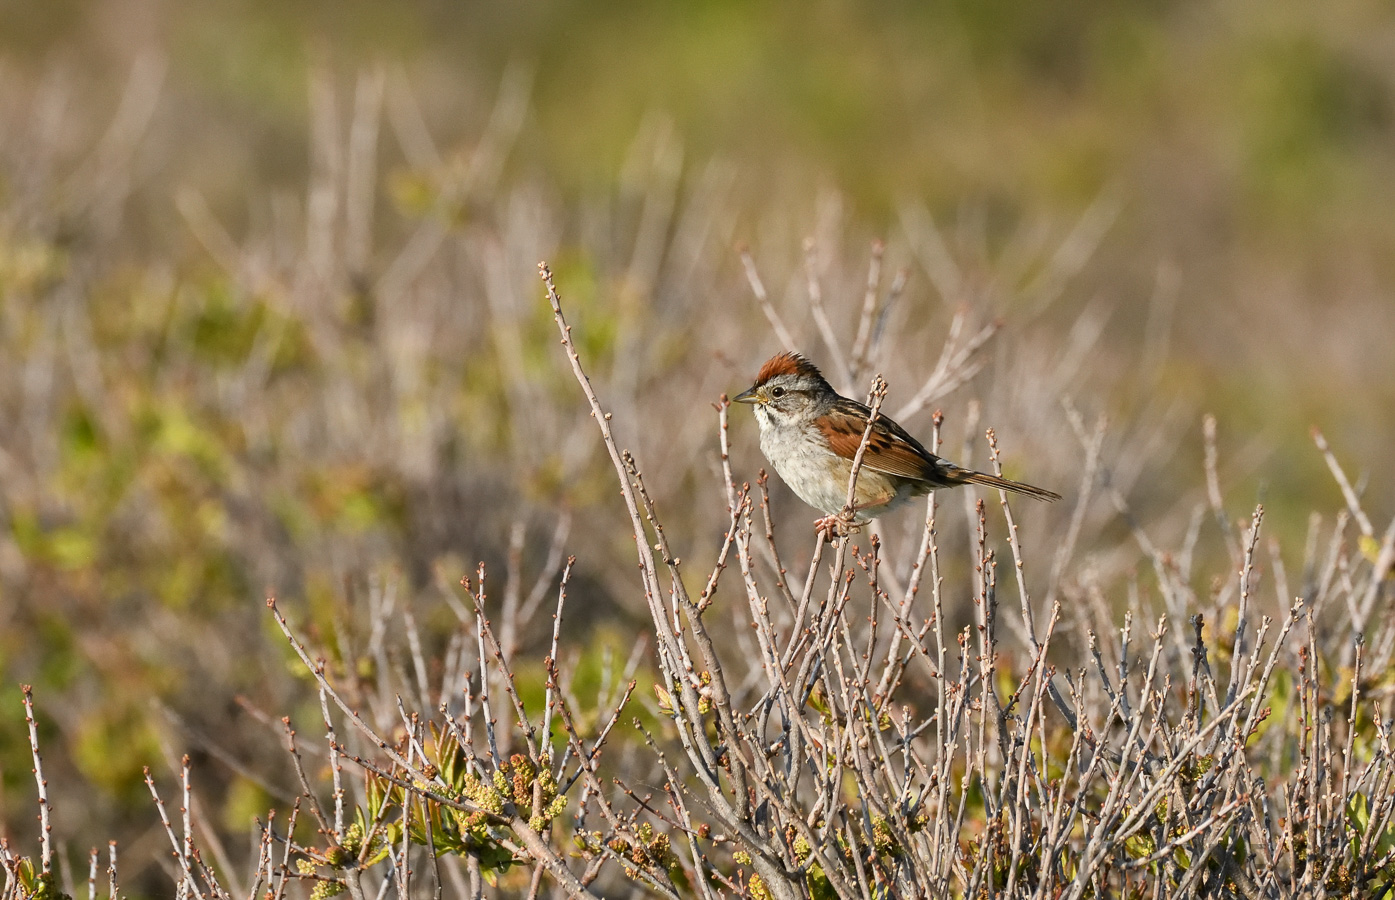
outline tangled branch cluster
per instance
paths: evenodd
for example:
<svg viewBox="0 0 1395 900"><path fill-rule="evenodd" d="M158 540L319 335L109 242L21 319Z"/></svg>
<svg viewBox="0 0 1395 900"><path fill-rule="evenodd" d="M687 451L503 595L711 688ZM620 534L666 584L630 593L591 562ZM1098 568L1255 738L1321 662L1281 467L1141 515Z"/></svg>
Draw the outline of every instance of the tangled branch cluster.
<svg viewBox="0 0 1395 900"><path fill-rule="evenodd" d="M1261 614L1262 507L1239 529L1220 511L1213 453L1207 455L1212 504L1233 566L1204 599L1191 588L1199 515L1181 548L1170 553L1133 526L1151 570L1134 578L1121 624L1095 582L1071 579L1076 525L1060 539L1047 586L1033 586L1011 505L1001 496L1002 532L982 499L973 505L967 567L941 552L942 508L930 497L918 546L909 559L887 560L878 534L815 543L805 572L791 574L778 547L765 478L738 484L727 453L727 401L716 408L728 529L700 583L672 550L637 460L615 442L609 415L587 377L549 271L542 272L563 346L612 460L631 523L654 642L653 698L638 690L639 652L602 685L596 703L582 702L560 645L571 560L562 565L541 709L516 686L513 645L491 622L483 566L452 602L461 625L443 661L427 663L411 613L401 617L412 669L384 675L364 714L269 600L275 619L318 687L327 740L317 755L333 795L325 804L288 719L283 731L302 790L283 829L268 817L250 879L204 863L189 823L188 761L182 770L184 834L165 819L180 897L386 896L515 894L608 895L627 883L662 897L1065 897L1389 897L1395 889L1395 765L1391 746L1392 660L1395 655L1395 523L1379 536L1325 442L1317 440L1349 503L1327 534L1314 522L1299 592L1292 592L1278 552L1268 548L1277 614ZM5 899L57 896L37 736L30 729L45 829L39 865L4 846ZM1103 429L1089 430L1070 409L1085 460L1077 509L1103 496L1130 521L1127 504L1098 467ZM952 336L937 377L953 383L974 366L980 336ZM865 305L858 349L834 369L864 372L879 310L875 298ZM648 718L629 716L642 737L615 760L602 752L636 702ZM518 586L509 586L504 630L516 630ZM971 616L956 623L957 598L968 598ZM996 436L987 432L992 464L999 470ZM886 390L878 377L870 401L879 406ZM999 578L1005 540L1010 577Z"/></svg>

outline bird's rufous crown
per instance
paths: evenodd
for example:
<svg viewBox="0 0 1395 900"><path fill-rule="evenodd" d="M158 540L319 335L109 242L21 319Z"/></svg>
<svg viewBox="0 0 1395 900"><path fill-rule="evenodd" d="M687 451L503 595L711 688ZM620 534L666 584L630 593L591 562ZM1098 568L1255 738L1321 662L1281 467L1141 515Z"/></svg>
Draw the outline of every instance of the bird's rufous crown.
<svg viewBox="0 0 1395 900"><path fill-rule="evenodd" d="M813 377L820 380L824 380L820 370L811 362L800 354L792 352L783 352L771 357L761 368L754 383L756 387L766 384L771 379L781 375L792 375Z"/></svg>

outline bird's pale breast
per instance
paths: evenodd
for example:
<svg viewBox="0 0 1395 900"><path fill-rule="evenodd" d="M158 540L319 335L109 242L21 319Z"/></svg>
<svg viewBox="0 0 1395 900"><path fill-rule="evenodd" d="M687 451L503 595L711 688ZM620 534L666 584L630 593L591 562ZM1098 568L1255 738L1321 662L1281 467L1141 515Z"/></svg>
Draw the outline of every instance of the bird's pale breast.
<svg viewBox="0 0 1395 900"><path fill-rule="evenodd" d="M838 513L845 505L848 480L851 474L851 461L832 452L818 433L797 427L761 421L760 444L763 453L774 466L783 481L806 503L827 514ZM859 473L855 504L877 516L900 506L916 494L913 483L863 466ZM859 515L856 520L864 522L873 516Z"/></svg>

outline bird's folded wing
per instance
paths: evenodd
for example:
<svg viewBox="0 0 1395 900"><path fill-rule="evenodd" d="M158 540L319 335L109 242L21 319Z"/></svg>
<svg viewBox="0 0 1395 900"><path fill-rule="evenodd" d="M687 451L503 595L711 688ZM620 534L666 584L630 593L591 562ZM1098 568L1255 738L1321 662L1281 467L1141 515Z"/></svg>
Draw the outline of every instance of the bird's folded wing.
<svg viewBox="0 0 1395 900"><path fill-rule="evenodd" d="M863 459L863 465L872 470L908 478L926 480L934 470L934 458L892 421L879 418L870 437ZM838 455L850 460L856 456L866 425L866 419L836 409L819 418L819 423L833 451Z"/></svg>

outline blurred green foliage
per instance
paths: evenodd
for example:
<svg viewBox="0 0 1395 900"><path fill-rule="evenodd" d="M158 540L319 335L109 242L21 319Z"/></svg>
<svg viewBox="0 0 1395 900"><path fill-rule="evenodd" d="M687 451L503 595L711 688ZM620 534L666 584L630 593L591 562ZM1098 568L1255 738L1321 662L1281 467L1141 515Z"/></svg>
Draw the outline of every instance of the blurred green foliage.
<svg viewBox="0 0 1395 900"><path fill-rule="evenodd" d="M227 0L190 6L149 0L120 34L101 33L103 13L75 4L11 4L0 48L34 67L55 53L92 54L91 75L120 62L134 41L155 42L170 55L183 95L215 120L205 133L191 133L191 158L176 162L235 191L248 165L257 179L292 184L305 165L304 97L307 74L320 61L346 71L377 61L399 62L445 90L423 92L428 113L487 103L489 86L510 60L534 63L533 139L522 146L517 165L536 165L567 189L603 189L612 181L643 118L656 110L672 117L693 158L734 157L755 178L773 177L790 188L811 174L828 177L872 216L883 215L906 195L929 197L936 208L987 195L1023 209L1085 202L1108 181L1167 173L1181 152L1193 161L1188 175L1242 186L1247 240L1299 227L1347 208L1373 214L1391 194L1382 173L1390 161L1391 99L1388 64L1378 42L1388 25L1388 7L1376 0L1345 3L1331 11L1293 0L1253 7L1170 2L975 3L719 2L684 4L533 2L508 5L468 4Z"/></svg>

